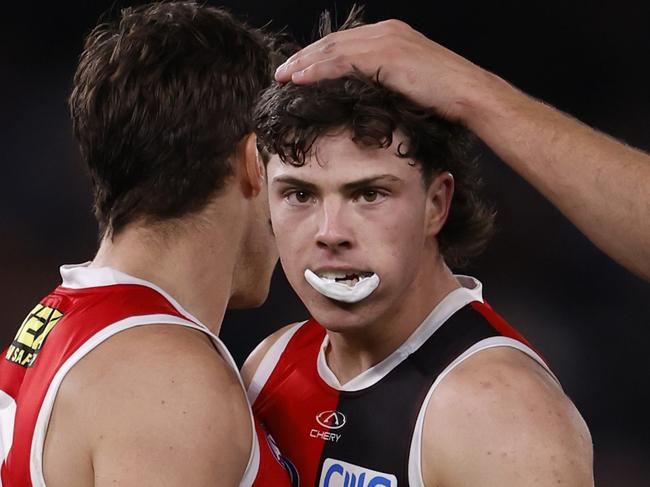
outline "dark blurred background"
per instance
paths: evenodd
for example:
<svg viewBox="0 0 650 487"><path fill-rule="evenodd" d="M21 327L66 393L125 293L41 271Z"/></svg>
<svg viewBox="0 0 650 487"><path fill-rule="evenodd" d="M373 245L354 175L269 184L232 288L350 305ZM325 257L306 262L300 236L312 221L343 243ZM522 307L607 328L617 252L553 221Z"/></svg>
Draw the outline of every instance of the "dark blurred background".
<svg viewBox="0 0 650 487"><path fill-rule="evenodd" d="M484 282L486 299L543 351L588 423L594 439L596 484L609 487L650 485L650 373L647 346L650 335L650 286L612 262L590 243L565 218L486 149L480 149L487 196L498 206L498 233L486 254L462 272L478 276ZM58 265L90 260L96 248L96 226L91 215L89 187L70 128L66 102L83 38L105 10L115 11L134 2L70 1L66 2L17 2L3 6L0 27L0 142L2 189L0 196L0 292L3 299L0 348L4 348L33 304L59 282ZM366 21L398 18L473 61L507 79L525 91L634 146L650 151L650 3L645 1L591 2L560 1L531 2L509 1L475 2L460 0L453 2L367 1ZM221 334L240 364L259 340L281 325L307 317L278 268L268 302L259 310L229 313ZM320 10L330 8L342 19L352 3L348 1L231 1L222 3L257 27L269 22L276 29L286 26L300 42L310 41Z"/></svg>

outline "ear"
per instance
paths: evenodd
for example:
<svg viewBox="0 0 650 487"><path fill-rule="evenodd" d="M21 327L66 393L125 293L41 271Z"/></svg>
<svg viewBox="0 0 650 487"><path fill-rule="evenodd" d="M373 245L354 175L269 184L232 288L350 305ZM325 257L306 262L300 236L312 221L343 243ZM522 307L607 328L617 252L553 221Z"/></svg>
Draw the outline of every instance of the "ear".
<svg viewBox="0 0 650 487"><path fill-rule="evenodd" d="M256 147L256 134L250 133L240 140L236 147L235 154L235 163L236 165L235 172L240 175L242 189L246 197L254 197L258 196L264 187L265 173L264 165L258 155Z"/></svg>
<svg viewBox="0 0 650 487"><path fill-rule="evenodd" d="M427 190L427 197L425 217L426 219L426 235L434 237L440 232L446 221L450 210L454 189L454 179L452 174L448 172L442 172L434 178Z"/></svg>

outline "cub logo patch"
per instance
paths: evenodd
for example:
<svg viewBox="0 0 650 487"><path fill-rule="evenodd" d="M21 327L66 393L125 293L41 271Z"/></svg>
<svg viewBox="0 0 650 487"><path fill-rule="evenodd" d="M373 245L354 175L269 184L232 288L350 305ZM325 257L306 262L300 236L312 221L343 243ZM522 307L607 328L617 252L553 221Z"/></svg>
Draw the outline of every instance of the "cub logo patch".
<svg viewBox="0 0 650 487"><path fill-rule="evenodd" d="M26 368L31 367L34 363L41 348L42 348L44 341L63 315L63 313L57 309L42 304L38 304L29 314L23 322L14 340L7 351L6 360Z"/></svg>

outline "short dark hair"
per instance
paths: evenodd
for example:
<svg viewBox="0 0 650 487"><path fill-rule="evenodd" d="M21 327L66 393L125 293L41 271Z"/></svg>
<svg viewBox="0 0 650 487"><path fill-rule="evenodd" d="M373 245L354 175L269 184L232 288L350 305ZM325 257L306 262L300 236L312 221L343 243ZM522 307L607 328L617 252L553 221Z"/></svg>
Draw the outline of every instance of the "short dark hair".
<svg viewBox="0 0 650 487"><path fill-rule="evenodd" d="M279 156L282 162L302 167L317 138L338 128L348 128L355 143L378 148L391 147L394 132L399 131L405 136L405 143L398 146L397 155L410 160L421 169L424 184L428 186L437 174L447 170L455 176L455 191L448 219L437 237L440 251L450 266L460 266L483 251L493 232L495 212L477 196L481 183L475 158L470 156L473 135L460 124L444 119L432 109L423 107L381 84L380 71L370 78L357 70L339 79L325 80L309 85L281 84L275 83L263 93L255 108L255 120L258 142L262 149ZM343 26L359 25L358 10L352 12ZM321 19L321 35L326 35L330 24L328 15Z"/></svg>
<svg viewBox="0 0 650 487"><path fill-rule="evenodd" d="M259 92L270 84L272 77L270 38L238 21L225 10L189 1L170 1L123 9L118 20L97 25L88 36L74 78L73 90L69 101L74 133L79 142L82 157L90 171L94 192L94 210L102 234L114 235L135 219L142 217L155 221L174 218L201 210L224 185L232 170L229 161L237 143L253 130L252 109Z"/></svg>

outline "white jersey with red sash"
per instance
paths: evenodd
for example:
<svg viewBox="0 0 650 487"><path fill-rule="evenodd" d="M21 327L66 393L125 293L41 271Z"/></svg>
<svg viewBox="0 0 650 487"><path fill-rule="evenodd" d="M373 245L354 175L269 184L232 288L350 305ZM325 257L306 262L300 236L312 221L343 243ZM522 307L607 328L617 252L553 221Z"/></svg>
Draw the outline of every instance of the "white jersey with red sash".
<svg viewBox="0 0 650 487"><path fill-rule="evenodd" d="M45 487L43 472L43 448L49 420L57 392L68 371L88 353L115 334L134 327L156 324L193 328L207 334L222 357L237 372L235 363L225 346L209 329L181 307L174 299L155 285L108 268L92 268L83 265L61 267L62 284L40 302L29 314L22 324L13 342L0 358L0 487ZM261 426L250 417L255 431L249 462L240 486L290 485L287 474Z"/></svg>
<svg viewBox="0 0 650 487"><path fill-rule="evenodd" d="M511 347L522 351L548 370L543 360L524 339L483 301L481 284L473 278L457 276L463 287L453 291L441 301L424 321L402 345L385 359L342 386L327 365L324 352L329 343L325 329L313 319L290 327L271 347L254 375L247 391L256 417L275 439L300 486L339 487L422 487L421 448L425 410L437 386L452 369L472 355L491 347Z"/></svg>

